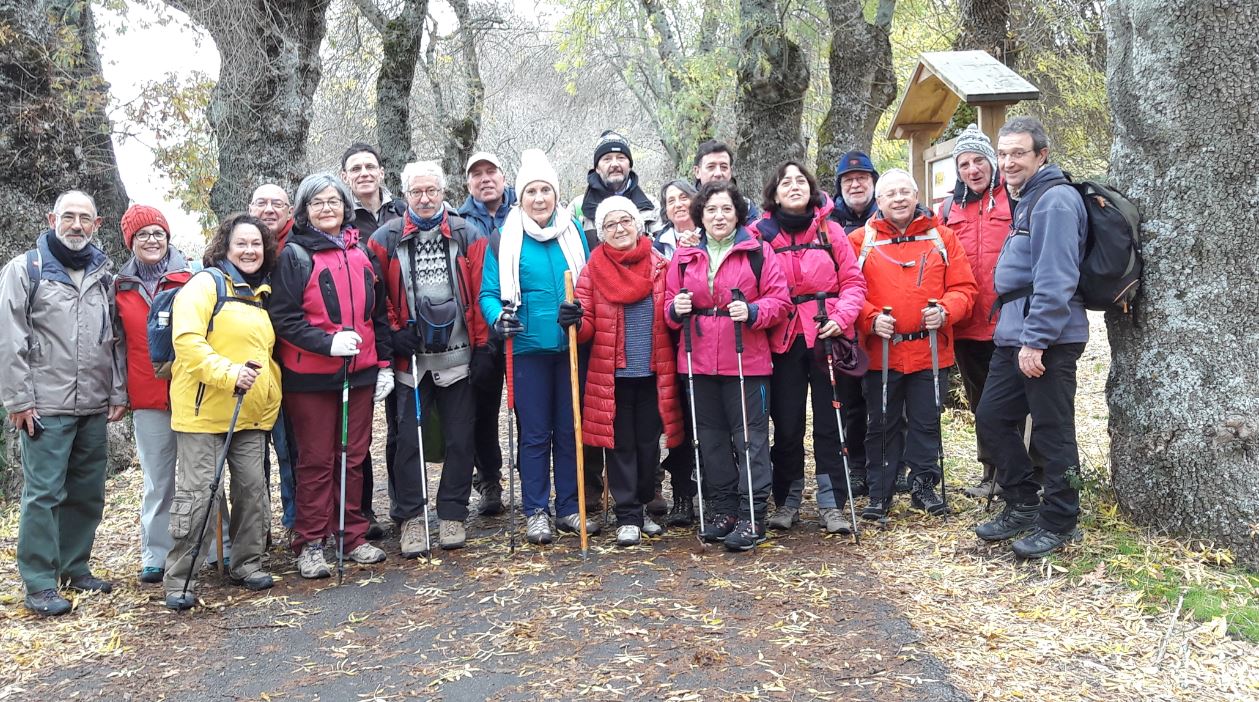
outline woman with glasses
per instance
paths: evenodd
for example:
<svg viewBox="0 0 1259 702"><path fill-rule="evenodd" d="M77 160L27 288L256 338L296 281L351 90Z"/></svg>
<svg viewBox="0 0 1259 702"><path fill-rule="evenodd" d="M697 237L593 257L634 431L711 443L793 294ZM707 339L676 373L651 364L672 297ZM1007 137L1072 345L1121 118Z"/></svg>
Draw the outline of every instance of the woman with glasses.
<svg viewBox="0 0 1259 702"><path fill-rule="evenodd" d="M382 561L386 554L365 539L368 525L360 506L364 463L369 449L374 403L392 391L393 377L386 294L378 266L352 225L353 202L345 183L327 173L305 177L297 189L293 229L277 263L269 309L278 340L278 358L283 370L284 410L296 429L301 448L296 468L297 516L291 547L299 554L298 568L302 578L326 578L332 573L322 553L326 536L341 537L345 555L356 562L368 564ZM343 411L348 416L348 440L340 446ZM341 486L341 451L346 453L344 481ZM349 386L348 405L342 403L343 383ZM341 509L344 513L344 534L338 534ZM339 498L343 491L347 498L344 505Z"/></svg>

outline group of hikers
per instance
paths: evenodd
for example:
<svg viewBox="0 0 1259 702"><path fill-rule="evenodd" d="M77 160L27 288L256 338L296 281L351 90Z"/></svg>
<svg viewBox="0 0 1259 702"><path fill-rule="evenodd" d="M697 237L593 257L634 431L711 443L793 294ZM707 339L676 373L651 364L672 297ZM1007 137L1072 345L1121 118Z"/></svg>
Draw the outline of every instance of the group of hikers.
<svg viewBox="0 0 1259 702"><path fill-rule="evenodd" d="M465 164L467 199L457 208L446 202L447 176L436 161L409 162L400 172L401 198L392 197L377 149L361 142L344 151L340 173L308 175L292 196L276 184L259 185L241 213L223 218L198 264L172 246L170 225L159 209L132 204L120 222L131 257L116 275L92 238L101 223L90 195L70 190L59 197L33 250L10 261L0 274L0 386L7 415L20 434L24 481L16 559L30 611L49 616L71 610L60 589L110 592L112 584L91 574L88 561L104 505L106 424L131 411L143 479L140 582L164 584L168 608L192 608L202 561L221 559L232 581L255 591L273 586L265 557L271 536L271 443L275 449L284 536L302 578L330 577L327 549L362 565L384 561L384 527L373 510L372 424L376 404L384 401L389 514L404 559L431 553L429 506L435 503L437 547L463 548L474 488L480 514L501 514L506 471L512 512L523 512L528 543L550 544L556 531L598 533L602 520L585 516L596 504L615 513L617 545L631 546L670 527L696 526L700 539L744 551L799 522L804 491L806 419L810 394L819 523L830 534L856 534L856 497L868 497L859 519L886 523L898 492L930 516L947 514L940 415L955 364L976 422L981 481L966 493L1004 499L1000 514L974 528L982 540L1010 540L1018 557L1039 558L1080 537L1074 402L1076 365L1089 328L1076 288L1085 241L1085 207L1049 159L1049 140L1037 119L1017 116L1002 127L996 146L973 124L956 139L957 185L936 213L924 206L909 171L878 172L865 152L849 151L838 162L832 197L799 159L781 162L754 201L736 185L733 152L718 140L700 144L690 178L668 181L653 198L638 180L628 140L609 130L597 141L584 195L566 207L556 171L541 150L522 152L512 186L496 154L477 152ZM445 451L434 501L429 498L424 435L440 435ZM504 386L509 410L507 471L499 438ZM231 505L220 508L225 462ZM1030 415L1030 453L1023 436Z"/></svg>

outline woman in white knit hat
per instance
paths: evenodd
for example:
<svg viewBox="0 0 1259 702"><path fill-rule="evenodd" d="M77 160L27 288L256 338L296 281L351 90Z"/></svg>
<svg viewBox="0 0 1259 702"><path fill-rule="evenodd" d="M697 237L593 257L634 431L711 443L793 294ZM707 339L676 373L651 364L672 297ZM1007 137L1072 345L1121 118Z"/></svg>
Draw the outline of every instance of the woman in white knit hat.
<svg viewBox="0 0 1259 702"><path fill-rule="evenodd" d="M549 509L552 467L554 471L556 528L575 533L579 527L576 476L576 450L573 426L567 336L560 319L560 304L565 298L564 273L571 270L575 281L585 264L589 253L581 225L558 199L558 177L542 150L523 151L515 183L518 200L503 222L497 246L492 243L485 256L480 302L485 319L492 321L496 334L513 337L514 372L513 377L520 442L519 466L523 507L527 518L527 539L532 543L549 543L553 537ZM589 533L598 531L596 520L586 520Z"/></svg>

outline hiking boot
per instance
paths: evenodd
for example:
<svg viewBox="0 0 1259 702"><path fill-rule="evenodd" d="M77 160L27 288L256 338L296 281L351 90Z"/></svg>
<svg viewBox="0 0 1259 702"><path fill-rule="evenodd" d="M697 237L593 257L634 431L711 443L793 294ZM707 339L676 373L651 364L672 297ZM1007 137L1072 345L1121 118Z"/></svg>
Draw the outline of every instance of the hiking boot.
<svg viewBox="0 0 1259 702"><path fill-rule="evenodd" d="M665 519L666 526L690 526L694 523L695 517L695 508L693 499L689 497L675 496L672 507Z"/></svg>
<svg viewBox="0 0 1259 702"><path fill-rule="evenodd" d="M623 525L617 528L616 541L617 545L623 547L637 545L641 542L640 529L637 525Z"/></svg>
<svg viewBox="0 0 1259 702"><path fill-rule="evenodd" d="M231 579L234 584L242 586L246 589L253 591L259 591L271 588L274 583L272 576L264 570L258 570L242 578L233 578Z"/></svg>
<svg viewBox="0 0 1259 702"><path fill-rule="evenodd" d="M825 531L830 534L837 534L850 535L852 532L852 525L850 525L843 511L838 508L823 508L819 510L819 518Z"/></svg>
<svg viewBox="0 0 1259 702"><path fill-rule="evenodd" d="M172 610L179 611L190 609L196 605L196 598L194 592L172 592L166 594L164 603L166 607Z"/></svg>
<svg viewBox="0 0 1259 702"><path fill-rule="evenodd" d="M113 587L110 582L97 578L89 573L88 574L72 577L69 581L67 587L72 590L80 592L98 592L107 594L112 592Z"/></svg>
<svg viewBox="0 0 1259 702"><path fill-rule="evenodd" d="M861 519L869 521L877 521L883 523L887 522L889 513L893 502L892 498L887 498L881 501L871 500L861 513Z"/></svg>
<svg viewBox="0 0 1259 702"><path fill-rule="evenodd" d="M580 516L577 512L566 516L556 519L556 527L559 531L571 533L579 533L580 525ZM586 533L589 535L594 535L599 533L601 528L597 520L591 518L587 514L586 525Z"/></svg>
<svg viewBox="0 0 1259 702"><path fill-rule="evenodd" d="M739 519L736 525L725 537L723 541L725 547L731 551L746 551L767 540L764 522L759 520L755 530L749 520Z"/></svg>
<svg viewBox="0 0 1259 702"><path fill-rule="evenodd" d="M373 541L383 539L385 535L385 529L374 514L363 515L368 519L368 528L365 536L369 541Z"/></svg>
<svg viewBox="0 0 1259 702"><path fill-rule="evenodd" d="M985 480L974 486L968 487L963 489L963 493L969 497L978 498L987 498L991 492L994 496L1000 496L1003 492L999 485L994 485L994 480Z"/></svg>
<svg viewBox="0 0 1259 702"><path fill-rule="evenodd" d="M138 579L140 583L151 584L160 583L164 580L165 569L160 567L152 566L146 566L139 572Z"/></svg>
<svg viewBox="0 0 1259 702"><path fill-rule="evenodd" d="M1037 526L1028 534L1012 544L1012 550L1017 557L1025 559L1038 559L1062 548L1068 544L1082 541L1084 535L1077 527L1066 533L1053 532Z"/></svg>
<svg viewBox="0 0 1259 702"><path fill-rule="evenodd" d="M901 494L910 493L912 488L909 482L908 472L899 472L894 487L895 494Z"/></svg>
<svg viewBox="0 0 1259 702"><path fill-rule="evenodd" d="M463 548L466 542L466 532L463 522L454 520L439 520L439 546L444 550L453 550Z"/></svg>
<svg viewBox="0 0 1259 702"><path fill-rule="evenodd" d="M785 506L779 506L768 520L768 527L773 529L785 531L788 530L799 521L799 509L795 507Z"/></svg>
<svg viewBox="0 0 1259 702"><path fill-rule="evenodd" d="M654 537L658 537L664 533L664 528L652 519L651 516L644 515L644 523L642 529L642 533L647 536Z"/></svg>
<svg viewBox="0 0 1259 702"><path fill-rule="evenodd" d="M926 480L919 479L915 481L911 493L911 506L925 511L929 514L935 516L944 514L947 508L943 500L936 492L933 485Z"/></svg>
<svg viewBox="0 0 1259 702"><path fill-rule="evenodd" d="M660 487L657 485L654 498L644 505L645 511L650 514L656 516L664 516L669 510L669 504L663 495Z"/></svg>
<svg viewBox="0 0 1259 702"><path fill-rule="evenodd" d="M373 564L383 562L386 558L384 551L368 542L364 542L349 552L346 556L355 562L361 564Z"/></svg>
<svg viewBox="0 0 1259 702"><path fill-rule="evenodd" d="M491 516L500 514L503 510L502 493L502 485L496 482L493 482L483 485L480 491L480 506L478 510L479 514L485 516Z"/></svg>
<svg viewBox="0 0 1259 702"><path fill-rule="evenodd" d="M728 514L723 514L711 517L700 533L700 538L707 542L715 542L723 540L727 535L731 533L739 521L736 516Z"/></svg>
<svg viewBox="0 0 1259 702"><path fill-rule="evenodd" d="M1039 510L1039 504L1025 505L1014 505L1007 503L1001 512L993 519L974 528L976 535L986 541L1000 541L1013 538L1033 529Z"/></svg>
<svg viewBox="0 0 1259 702"><path fill-rule="evenodd" d="M553 536L549 516L546 512L540 511L528 517L526 538L529 543L538 544L547 544L551 543Z"/></svg>
<svg viewBox="0 0 1259 702"><path fill-rule="evenodd" d="M297 560L298 571L301 577L308 579L330 578L331 570L324 557L323 546L321 542L307 542Z"/></svg>
<svg viewBox="0 0 1259 702"><path fill-rule="evenodd" d="M402 521L400 532L400 549L402 558L411 559L423 555L427 552L424 533L425 527L423 515Z"/></svg>
<svg viewBox="0 0 1259 702"><path fill-rule="evenodd" d="M63 615L71 611L72 607L71 603L59 594L56 589L50 588L25 595L24 604L27 609L40 616L58 616Z"/></svg>
<svg viewBox="0 0 1259 702"><path fill-rule="evenodd" d="M851 490L852 497L867 496L869 493L869 487L866 477L861 475L853 475L850 484Z"/></svg>

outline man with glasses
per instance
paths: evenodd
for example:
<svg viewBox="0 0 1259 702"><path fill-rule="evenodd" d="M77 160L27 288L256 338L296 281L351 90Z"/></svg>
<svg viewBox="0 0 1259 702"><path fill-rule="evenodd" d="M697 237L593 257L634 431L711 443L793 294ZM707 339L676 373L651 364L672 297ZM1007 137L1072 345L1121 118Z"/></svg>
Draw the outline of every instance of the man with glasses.
<svg viewBox="0 0 1259 702"><path fill-rule="evenodd" d="M389 470L392 521L399 525L402 557L415 558L424 552L425 489L417 439L416 404L417 385L423 423L429 423L436 407L446 450L436 502L440 548L461 549L467 540L465 526L473 476L475 402L469 380L473 326L484 326L470 281L468 250L480 233L444 206L445 175L436 161L407 163L401 179L408 206L404 217L385 224L373 234L368 246L380 263L388 294L397 391L393 395L398 449Z"/></svg>
<svg viewBox="0 0 1259 702"><path fill-rule="evenodd" d="M976 415L976 431L991 449L1006 508L994 519L975 528L978 537L992 542L1021 537L1012 544L1013 553L1022 558L1041 558L1083 537L1077 527L1079 511L1079 454L1075 431L1074 407L1077 362L1088 339L1088 320L1077 288L1086 241L1087 217L1081 197L1068 183L1060 168L1049 163L1049 141L1042 123L1032 117L1016 117L1007 122L998 133L997 161L1014 206L1010 233L997 262L994 279L1000 316L994 334L995 349ZM1032 420L1031 448L1043 459L1043 484L1037 481L1021 429L1029 412Z"/></svg>
<svg viewBox="0 0 1259 702"><path fill-rule="evenodd" d="M255 188L247 207L248 214L263 221L277 238L277 255L284 247L293 225L293 213L289 197L285 190L276 184L268 183Z"/></svg>
<svg viewBox="0 0 1259 702"><path fill-rule="evenodd" d="M57 592L62 585L79 592L111 592L112 584L91 575L89 560L104 506L107 453L106 422L122 419L127 403L124 350L116 343L113 315L115 300L109 258L91 242L101 223L94 200L84 192L72 190L61 194L47 218L49 228L37 238L36 248L9 261L0 274L0 378L4 408L21 441L23 486L16 554L17 567L26 588L25 607L40 616L67 614L72 604Z"/></svg>

